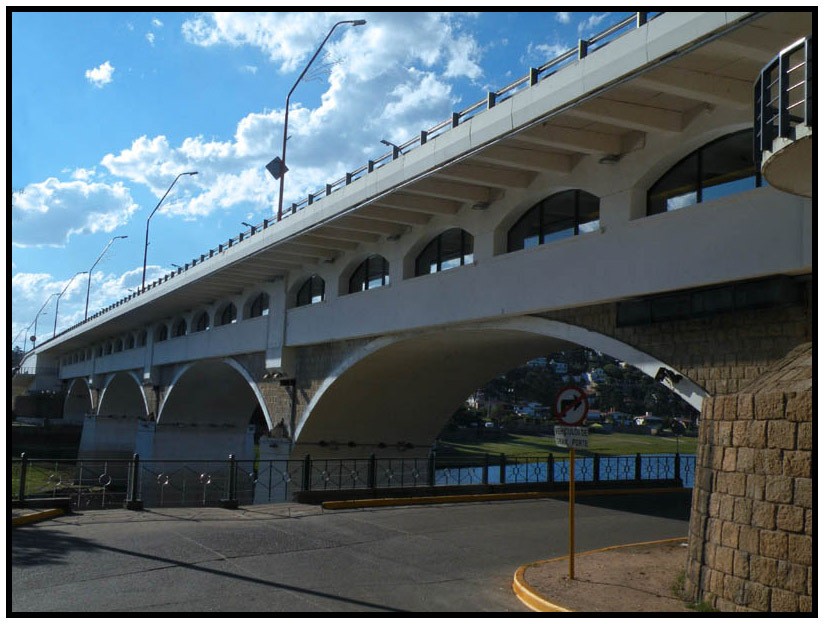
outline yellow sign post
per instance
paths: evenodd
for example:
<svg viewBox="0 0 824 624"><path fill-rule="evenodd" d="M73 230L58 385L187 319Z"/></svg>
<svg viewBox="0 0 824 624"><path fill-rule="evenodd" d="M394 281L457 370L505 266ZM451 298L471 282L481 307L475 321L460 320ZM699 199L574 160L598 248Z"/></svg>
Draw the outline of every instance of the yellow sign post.
<svg viewBox="0 0 824 624"><path fill-rule="evenodd" d="M574 581L575 575L575 564L574 560L575 546L575 518L574 514L575 498L575 448L570 448L569 460L570 466L569 489L569 578Z"/></svg>
<svg viewBox="0 0 824 624"><path fill-rule="evenodd" d="M560 391L555 401L555 414L558 421L555 427L555 440L557 446L569 449L569 578L574 581L575 575L575 563L574 559L575 543L575 448L588 448L587 428L580 426L585 422L588 411L588 402L586 394L582 389L576 386L567 386Z"/></svg>

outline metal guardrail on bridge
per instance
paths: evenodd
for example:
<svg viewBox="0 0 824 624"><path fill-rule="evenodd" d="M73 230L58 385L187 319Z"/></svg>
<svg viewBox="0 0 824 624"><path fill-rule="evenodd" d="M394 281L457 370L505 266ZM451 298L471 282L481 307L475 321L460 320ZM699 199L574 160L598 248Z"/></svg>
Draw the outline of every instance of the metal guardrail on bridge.
<svg viewBox="0 0 824 624"><path fill-rule="evenodd" d="M532 485L543 488L569 482L569 464L567 458L557 458L552 455L534 456L485 455L464 457L383 458L317 459L259 461L250 459L206 460L142 460L136 455L131 459L30 459L24 456L12 460L10 484L13 502L22 505L46 498L68 499L74 510L124 507L230 506L289 501L308 493L346 493L350 495L401 492L407 495L417 490L431 492L490 485L500 489ZM575 458L576 481L616 485L666 480L679 482L686 487L692 487L695 471L695 456L676 454L594 455Z"/></svg>

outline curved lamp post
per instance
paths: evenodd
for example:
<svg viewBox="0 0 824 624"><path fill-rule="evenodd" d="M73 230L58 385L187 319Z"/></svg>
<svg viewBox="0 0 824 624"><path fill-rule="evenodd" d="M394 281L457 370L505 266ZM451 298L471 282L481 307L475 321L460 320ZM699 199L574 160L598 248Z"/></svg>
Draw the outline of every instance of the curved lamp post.
<svg viewBox="0 0 824 624"><path fill-rule="evenodd" d="M147 219L146 228L146 235L144 249L144 254L142 278L141 291L145 290L145 280L147 256L149 229L149 224L151 219L173 187L179 178L184 175L191 175L189 176L197 175L197 170L192 172L185 172L178 174Z"/></svg>
<svg viewBox="0 0 824 624"><path fill-rule="evenodd" d="M38 312L33 321L26 330L28 335L28 329L34 325L34 332L31 338L32 345L33 349L36 345L37 324L39 317L43 312L46 307L46 305L50 302L51 298L58 295L58 293L51 293L41 308ZM24 352L25 354L25 347ZM25 340L24 343L25 346Z"/></svg>
<svg viewBox="0 0 824 624"><path fill-rule="evenodd" d="M87 289L85 306L84 321L88 319L88 311L90 287L92 275L93 271L95 267L102 258L105 253L115 240L128 238L127 234L120 236L116 236L111 239L92 266L88 272L88 282Z"/></svg>
<svg viewBox="0 0 824 624"><path fill-rule="evenodd" d="M343 24L350 24L353 26L360 26L366 24L366 20L348 20L340 21L334 24L290 90L287 96L285 109L281 161L278 167L280 176L279 197L278 202L277 221L280 221L282 217L282 212L285 174L288 170L286 166L286 152L289 110L290 97L314 61L329 38L337 27Z"/></svg>
<svg viewBox="0 0 824 624"><path fill-rule="evenodd" d="M58 316L59 304L60 299L67 290L75 278L80 275L88 273L86 271L82 271L75 274L68 282L64 288L61 292L57 297L56 303L54 323L53 338L56 336L56 329Z"/></svg>

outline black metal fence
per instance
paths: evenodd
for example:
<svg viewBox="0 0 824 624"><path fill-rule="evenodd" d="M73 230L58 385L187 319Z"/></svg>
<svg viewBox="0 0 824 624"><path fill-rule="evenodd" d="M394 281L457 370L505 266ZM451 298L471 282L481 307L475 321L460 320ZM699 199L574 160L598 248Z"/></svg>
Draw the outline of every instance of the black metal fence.
<svg viewBox="0 0 824 624"><path fill-rule="evenodd" d="M310 493L352 493L356 496L437 489L454 491L463 487L494 486L498 490L532 484L548 487L568 481L570 469L567 457L485 455L473 457L445 458L432 454L428 457L382 458L314 459L308 456L301 460L239 460L231 456L226 460L142 460L136 455L130 459L30 459L24 455L11 461L11 482L12 502L20 505L33 504L42 499L64 499L76 510L121 507L139 508L150 507L234 506L295 500ZM668 480L692 487L696 456L675 454L614 456L592 454L576 458L575 481L614 484Z"/></svg>

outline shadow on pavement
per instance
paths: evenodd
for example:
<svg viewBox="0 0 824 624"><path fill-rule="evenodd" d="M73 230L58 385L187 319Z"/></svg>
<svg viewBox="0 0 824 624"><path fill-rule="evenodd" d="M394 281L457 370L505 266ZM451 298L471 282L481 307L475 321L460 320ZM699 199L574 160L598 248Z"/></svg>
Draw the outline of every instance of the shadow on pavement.
<svg viewBox="0 0 824 624"><path fill-rule="evenodd" d="M185 569L199 573L205 573L272 588L350 604L370 609L394 612L400 612L404 610L325 592L211 568L205 566L215 561L211 560L195 563L190 563L166 557L99 544L83 538L69 537L59 531L54 531L40 527L21 527L15 530L12 541L12 566L33 566L49 564L67 564L69 559L78 551L105 551L131 557L136 557L174 567Z"/></svg>
<svg viewBox="0 0 824 624"><path fill-rule="evenodd" d="M689 521L691 509L692 490L687 490L683 492L654 492L639 494L621 494L602 496L586 496L576 497L576 504L605 508L614 510L678 520Z"/></svg>

